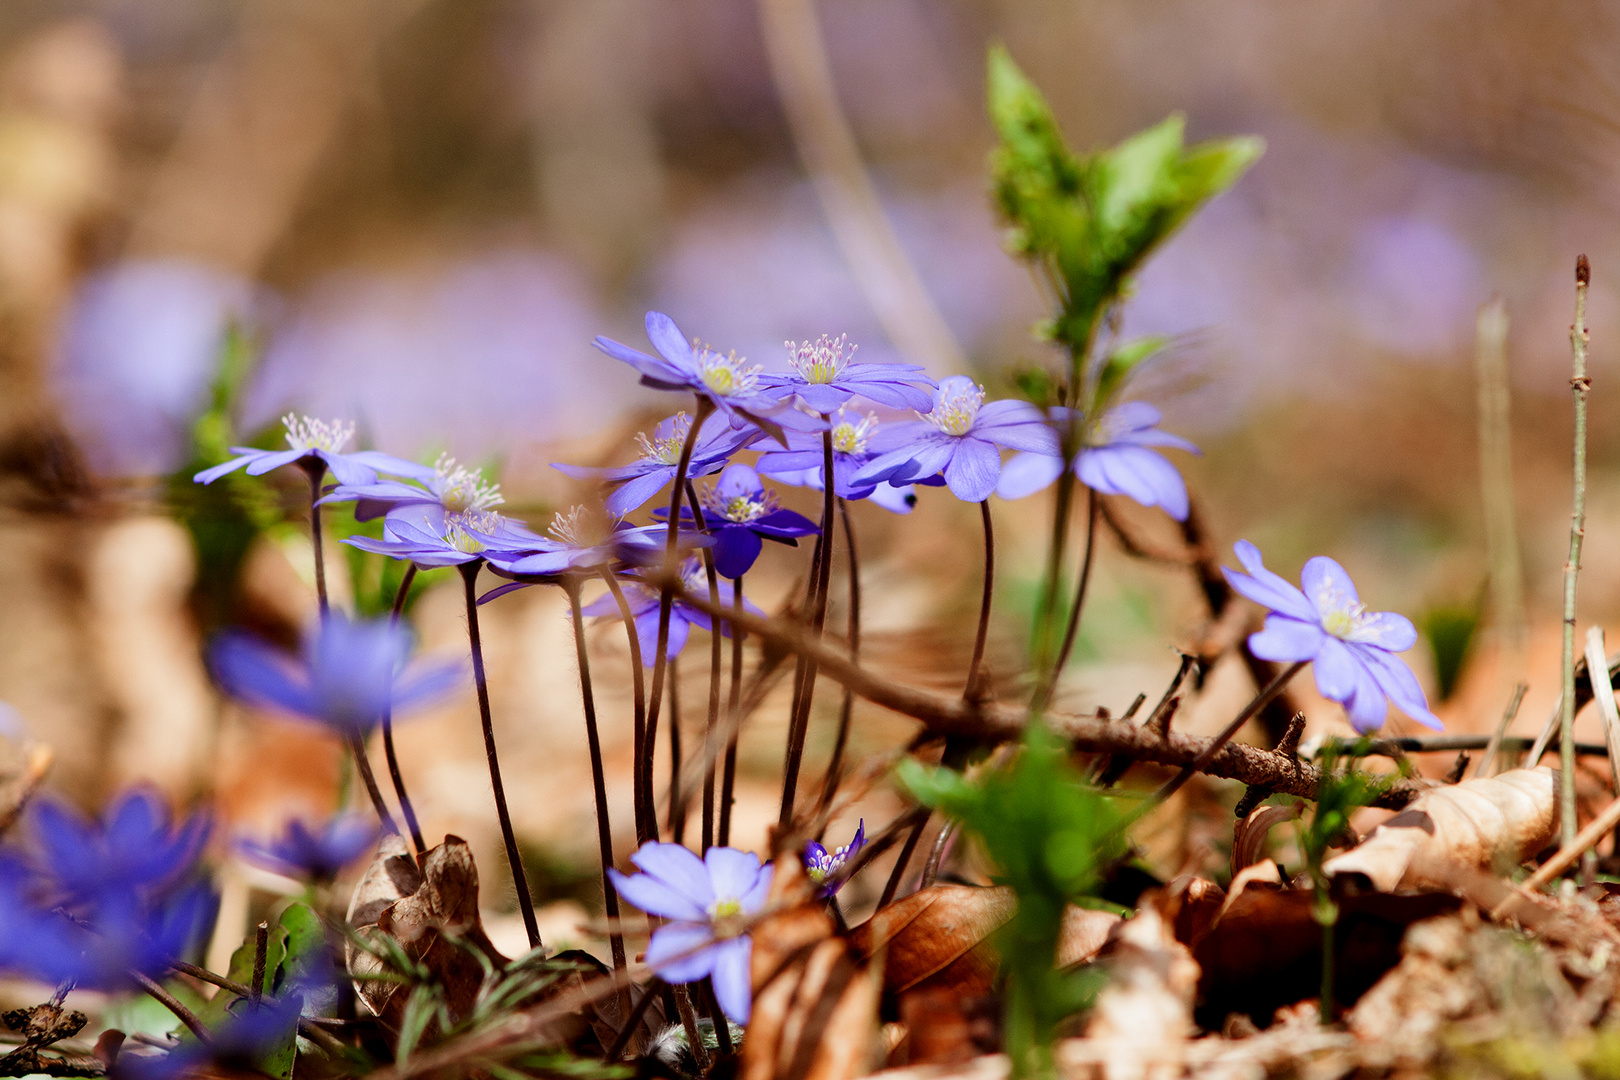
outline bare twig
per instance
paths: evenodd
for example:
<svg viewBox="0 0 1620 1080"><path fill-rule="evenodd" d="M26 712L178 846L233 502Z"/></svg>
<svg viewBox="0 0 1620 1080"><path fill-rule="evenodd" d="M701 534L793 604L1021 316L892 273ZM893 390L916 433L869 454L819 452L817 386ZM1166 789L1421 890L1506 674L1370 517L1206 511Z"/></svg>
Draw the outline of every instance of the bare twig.
<svg viewBox="0 0 1620 1080"><path fill-rule="evenodd" d="M1575 611L1578 577L1584 533L1586 487L1587 401L1590 385L1586 364L1588 335L1585 323L1585 309L1591 269L1586 254L1577 259L1575 319L1571 327L1572 369L1571 386L1574 406L1573 499L1568 556L1564 570L1562 657L1562 706L1560 715L1561 761L1560 825L1563 847L1571 847L1575 839L1575 792L1573 730L1575 711Z"/></svg>
<svg viewBox="0 0 1620 1080"><path fill-rule="evenodd" d="M1484 778L1494 771L1494 764L1502 747L1503 741L1518 712L1529 685L1521 680L1515 687L1513 694L1491 739L1487 744L1475 774L1477 778Z"/></svg>
<svg viewBox="0 0 1620 1080"><path fill-rule="evenodd" d="M1620 709L1616 703L1613 687L1607 675L1604 665L1604 632L1602 626L1592 626L1587 633L1585 651L1589 671L1604 670L1604 675L1594 679L1595 698L1602 719L1615 793L1620 798Z"/></svg>
<svg viewBox="0 0 1620 1080"><path fill-rule="evenodd" d="M1498 296L1480 308L1476 323L1476 366L1478 390L1480 468L1493 621L1513 676L1521 676L1528 635L1521 556L1516 526L1511 453L1511 396L1506 349L1509 320L1505 304Z"/></svg>

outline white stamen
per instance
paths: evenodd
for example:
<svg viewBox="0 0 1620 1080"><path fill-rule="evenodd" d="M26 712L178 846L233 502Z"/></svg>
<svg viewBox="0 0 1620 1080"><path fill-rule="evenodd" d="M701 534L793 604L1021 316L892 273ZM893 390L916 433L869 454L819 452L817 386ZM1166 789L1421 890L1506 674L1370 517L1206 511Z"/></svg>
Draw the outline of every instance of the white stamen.
<svg viewBox="0 0 1620 1080"><path fill-rule="evenodd" d="M758 374L762 369L760 365L745 367L746 360L733 352L723 355L701 344L694 343L700 377L708 391L723 397L746 397L754 395L758 388Z"/></svg>
<svg viewBox="0 0 1620 1080"><path fill-rule="evenodd" d="M921 416L946 434L963 437L971 429L985 397L984 388L965 381L942 389L933 410Z"/></svg>
<svg viewBox="0 0 1620 1080"><path fill-rule="evenodd" d="M641 460L671 466L678 465L682 448L691 426L691 419L684 412L680 412L672 419L670 435L661 437L655 434L651 439L644 433L638 433L636 440L641 450Z"/></svg>
<svg viewBox="0 0 1620 1080"><path fill-rule="evenodd" d="M806 381L813 384L826 384L834 382L848 364L853 361L857 346L848 344L846 334L834 339L824 335L815 342L806 341L797 343L790 341L784 343L790 354L790 362Z"/></svg>
<svg viewBox="0 0 1620 1080"><path fill-rule="evenodd" d="M707 509L731 522L745 524L780 509L780 503L774 491L763 489L754 496L743 494L724 496L719 493L717 486L705 485L699 489L700 503Z"/></svg>
<svg viewBox="0 0 1620 1080"><path fill-rule="evenodd" d="M293 450L339 452L354 435L355 424L336 420L329 423L308 417L289 413L282 419L289 447Z"/></svg>
<svg viewBox="0 0 1620 1080"><path fill-rule="evenodd" d="M501 529L503 522L502 516L495 512L470 512L450 515L446 520L442 538L449 548L468 554L480 554L487 546L474 533L493 535Z"/></svg>
<svg viewBox="0 0 1620 1080"><path fill-rule="evenodd" d="M441 453L435 463L435 488L445 509L452 513L481 512L505 503L498 484L490 484L483 480L480 468L469 470L457 464L455 458Z"/></svg>
<svg viewBox="0 0 1620 1080"><path fill-rule="evenodd" d="M840 409L837 422L831 428L831 439L835 452L851 455L858 455L866 452L868 441L878 428L878 420L875 413L870 413L865 417L853 421L846 419L844 410Z"/></svg>

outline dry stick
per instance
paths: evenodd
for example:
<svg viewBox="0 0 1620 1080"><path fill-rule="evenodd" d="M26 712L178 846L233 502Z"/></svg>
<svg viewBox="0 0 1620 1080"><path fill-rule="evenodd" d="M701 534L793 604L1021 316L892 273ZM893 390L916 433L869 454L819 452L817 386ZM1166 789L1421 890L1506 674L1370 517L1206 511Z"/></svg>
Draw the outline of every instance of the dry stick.
<svg viewBox="0 0 1620 1080"><path fill-rule="evenodd" d="M980 686L980 672L986 645L994 588L994 534L988 499L979 502L981 514L984 543L984 564L981 602L971 661L963 693L964 698L978 700L985 696Z"/></svg>
<svg viewBox="0 0 1620 1080"><path fill-rule="evenodd" d="M697 1025L695 1012L692 1005L687 984L673 986L673 993L688 1042L689 1049L693 1056L699 1076L705 1075L709 1066L709 1056L701 1038Z"/></svg>
<svg viewBox="0 0 1620 1080"><path fill-rule="evenodd" d="M1044 711L1050 703L1074 645L1092 570L1100 502L1096 491L1087 487L1088 519L1080 576L1059 652L1049 677L1041 687L1031 708L1038 713Z"/></svg>
<svg viewBox="0 0 1620 1080"><path fill-rule="evenodd" d="M642 799L639 778L639 767L646 735L646 705L644 679L644 666L634 615L615 573L609 566L603 566L600 573L616 602L627 633L633 685L633 755L636 774L632 779L633 812L638 845L654 838L647 807Z"/></svg>
<svg viewBox="0 0 1620 1080"><path fill-rule="evenodd" d="M892 901L904 876L905 869L917 845L928 820L929 815L924 811L918 818L912 828L891 872L877 905L877 910L883 909Z"/></svg>
<svg viewBox="0 0 1620 1080"><path fill-rule="evenodd" d="M681 772L682 763L681 724L682 720L679 696L679 656L670 657L668 671L670 781L668 789L668 802L667 823L672 842L681 845L684 841L684 831L687 815L685 801L682 795Z"/></svg>
<svg viewBox="0 0 1620 1080"><path fill-rule="evenodd" d="M250 989L250 1001L257 1006L262 1000L267 962L269 928L267 922L262 921L256 926L254 956L252 972L252 983Z"/></svg>
<svg viewBox="0 0 1620 1080"><path fill-rule="evenodd" d="M656 815L653 791L653 760L665 675L666 657L675 584L678 580L676 557L681 501L685 494L684 487L694 448L703 424L714 410L714 405L708 398L698 395L694 407L694 417L683 441L674 476L668 512L664 569L669 577L660 590L659 616L651 685L647 700L645 731L640 760L637 764L636 778L642 787L649 828L653 831L652 839L656 839Z"/></svg>
<svg viewBox="0 0 1620 1080"><path fill-rule="evenodd" d="M572 625L574 632L589 753L591 761L598 834L599 854L602 868L604 907L607 918L614 921L615 929L610 935L610 948L615 971L622 972L626 969L626 956L622 934L616 928L619 915L618 897L607 872L614 864L610 816L588 653L585 637L580 599L581 582L577 577L568 576L562 582L569 599Z"/></svg>
<svg viewBox="0 0 1620 1080"><path fill-rule="evenodd" d="M1585 309L1591 271L1587 257L1583 253L1577 259L1575 319L1571 327L1572 369L1571 385L1574 408L1573 499L1568 558L1564 570L1562 657L1562 706L1560 716L1560 757L1561 767L1560 828L1563 847L1571 847L1575 838L1576 815L1573 726L1575 713L1574 667L1575 661L1575 630L1577 583L1584 532L1586 485L1587 399L1590 386L1586 362L1588 335L1585 323Z"/></svg>
<svg viewBox="0 0 1620 1080"><path fill-rule="evenodd" d="M310 501L310 526L316 588L320 615L324 619L329 611L329 603L324 564L323 542L319 501L322 495L321 486L326 470L325 462L314 455L307 455L296 462L308 478L311 490Z"/></svg>
<svg viewBox="0 0 1620 1080"><path fill-rule="evenodd" d="M849 608L847 630L849 653L852 660L858 662L860 649L861 594L857 548L847 501L839 497L838 508L847 548L849 587ZM842 778L843 760L851 723L855 694L846 687L843 694L834 746L824 779L818 810L824 810L830 803Z"/></svg>
<svg viewBox="0 0 1620 1080"><path fill-rule="evenodd" d="M362 731L353 731L348 736L349 746L369 797L378 816L380 823L387 833L397 834L399 830L385 802L370 763Z"/></svg>
<svg viewBox="0 0 1620 1080"><path fill-rule="evenodd" d="M214 1042L212 1036L196 1015L161 985L140 971L132 969L129 974L132 979L141 989L168 1009L205 1045L210 1045Z"/></svg>
<svg viewBox="0 0 1620 1080"><path fill-rule="evenodd" d="M635 1031L655 997L659 995L664 985L662 979L655 977L648 982L641 997L631 1011L604 1058L609 1063L616 1062L622 1055Z"/></svg>
<svg viewBox="0 0 1620 1080"><path fill-rule="evenodd" d="M1494 763L1500 751L1507 732L1515 719L1528 688L1528 684L1522 681L1515 685L1514 691L1499 723L1485 749L1475 773L1476 778L1485 778L1494 771Z"/></svg>
<svg viewBox="0 0 1620 1080"><path fill-rule="evenodd" d="M498 817L521 912L531 950L541 945L532 897L529 891L526 873L517 844L503 787L496 748L480 634L476 588L476 579L483 561L476 559L459 566L463 578L470 650L486 754Z"/></svg>
<svg viewBox="0 0 1620 1080"><path fill-rule="evenodd" d="M1524 893L1529 894L1549 883L1566 871L1588 850L1600 841L1604 835L1620 824L1620 797L1613 801L1576 836L1570 844L1562 845L1559 851L1522 883L1521 888ZM1511 895L1492 911L1491 917L1496 920L1519 899Z"/></svg>
<svg viewBox="0 0 1620 1080"><path fill-rule="evenodd" d="M744 630L733 620L730 624L732 641L730 682L726 747L719 801L716 843L721 846L729 846L732 807L741 716L743 649ZM740 574L733 582L733 607L741 612L743 605L743 579Z"/></svg>
<svg viewBox="0 0 1620 1080"><path fill-rule="evenodd" d="M1501 648L1508 658L1508 669L1515 678L1522 678L1528 634L1521 555L1516 527L1511 448L1511 395L1506 348L1508 316L1504 301L1498 296L1480 308L1476 322L1476 365L1478 392L1481 492L1485 523L1492 610Z"/></svg>
<svg viewBox="0 0 1620 1080"><path fill-rule="evenodd" d="M419 865L425 858L426 846L414 808L406 789L393 738L391 696L383 711L381 721L385 756L394 790L409 829ZM415 564L408 561L391 610L391 626L398 627L417 569Z"/></svg>
<svg viewBox="0 0 1620 1080"><path fill-rule="evenodd" d="M715 787L714 752L708 745L714 738L719 719L723 652L722 624L710 621L711 653L707 720L705 728L705 767L702 798L700 854L713 845L715 832ZM712 550L705 547L702 557L711 600L717 605L720 601L717 572ZM691 513L699 528L707 532L707 524L694 484L688 479L686 489Z"/></svg>
<svg viewBox="0 0 1620 1080"><path fill-rule="evenodd" d="M785 828L792 820L798 780L818 672L817 657L814 652L802 654L803 681L790 726L784 766L782 794L778 825ZM825 625L833 548L832 521L836 496L832 435L830 428L823 432L823 510L820 523L820 555L815 581L815 595L810 628L814 639L820 641Z"/></svg>

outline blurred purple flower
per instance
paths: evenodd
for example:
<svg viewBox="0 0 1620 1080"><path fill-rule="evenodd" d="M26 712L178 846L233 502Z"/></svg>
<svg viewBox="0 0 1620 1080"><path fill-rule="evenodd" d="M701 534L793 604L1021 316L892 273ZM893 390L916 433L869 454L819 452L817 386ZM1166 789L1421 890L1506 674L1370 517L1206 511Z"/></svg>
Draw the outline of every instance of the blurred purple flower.
<svg viewBox="0 0 1620 1080"><path fill-rule="evenodd" d="M626 582L623 590L634 620L644 667L655 666L660 600L660 592L640 582ZM675 658L685 647L692 625L706 631L711 629L711 621L707 613L686 604L677 596L672 605L665 655L666 660ZM686 591L699 595L707 595L707 579L700 560L687 559L680 570ZM614 597L609 593L581 609L585 616L620 618L621 612ZM745 611L764 617L764 612L745 598L743 602ZM729 627L722 625L722 633L729 637Z"/></svg>
<svg viewBox="0 0 1620 1080"><path fill-rule="evenodd" d="M50 797L40 799L30 810L30 823L36 854L33 864L33 878L47 888L51 902L74 908L98 908L111 898L143 897L166 888L190 873L212 830L210 816L201 812L176 823L165 801L154 791L138 788L126 792L107 807L99 821L91 820L66 803Z"/></svg>
<svg viewBox="0 0 1620 1080"><path fill-rule="evenodd" d="M438 513L435 506L416 504L386 519L383 539L354 535L342 541L364 551L410 561L422 569L462 565L479 561L514 559L541 549L545 539L494 511L447 514Z"/></svg>
<svg viewBox="0 0 1620 1080"><path fill-rule="evenodd" d="M774 492L764 489L756 471L746 464L734 463L727 466L714 486L701 488L699 493L704 515L704 524L714 541L713 555L717 573L734 580L748 572L761 553L764 538L796 547L797 537L820 533L819 526L796 512L781 508ZM689 508L682 506L682 519L692 521ZM667 510L658 510L655 515L667 521Z"/></svg>
<svg viewBox="0 0 1620 1080"><path fill-rule="evenodd" d="M813 411L827 416L839 411L856 395L882 405L927 413L934 405L930 390L936 385L920 365L857 362L853 359L856 349L843 335L834 340L824 334L818 341L786 342L793 370L786 372L763 372L758 379L766 395L781 399L793 396Z"/></svg>
<svg viewBox="0 0 1620 1080"><path fill-rule="evenodd" d="M681 845L648 841L630 859L643 873L628 876L610 868L607 872L620 896L643 911L671 921L655 930L644 955L647 965L670 984L685 984L710 976L718 1003L732 1021L746 1025L751 1013L751 937L746 933L748 917L760 912L767 903L774 867L761 865L757 855L727 847L711 847L702 859Z"/></svg>
<svg viewBox="0 0 1620 1080"><path fill-rule="evenodd" d="M1414 625L1405 617L1391 612L1369 612L1360 601L1352 580L1336 561L1320 555L1304 563L1300 589L1264 567L1260 551L1244 539L1233 548L1246 573L1222 569L1233 590L1270 610L1263 629L1249 636L1249 649L1259 658L1283 662L1313 661L1317 688L1324 697L1343 704L1356 730L1369 733L1383 726L1390 701L1419 723L1439 730L1443 723L1429 710L1426 698L1412 671L1393 654L1411 648L1418 638Z"/></svg>
<svg viewBox="0 0 1620 1080"><path fill-rule="evenodd" d="M426 704L454 690L465 677L460 664L440 663L403 669L412 649L409 631L385 619L352 621L335 610L323 618L316 631L306 636L301 657L295 658L238 632L224 635L210 648L210 666L217 681L229 693L249 703L274 708L292 716L325 725L344 737L363 738L388 708L397 713Z"/></svg>
<svg viewBox="0 0 1620 1080"><path fill-rule="evenodd" d="M606 468L553 464L553 468L577 479L600 479L614 488L604 502L608 513L621 517L632 513L673 480L683 445L691 426L691 419L684 411L658 422L650 439L643 433L636 436L642 455L630 465ZM757 429L735 429L705 420L694 447L687 474L688 478L696 478L720 471L734 454L756 442L761 434Z"/></svg>
<svg viewBox="0 0 1620 1080"><path fill-rule="evenodd" d="M185 1041L162 1054L150 1055L124 1052L119 1055L114 1075L123 1080L181 1080L186 1077L263 1075L267 1059L294 1039L309 986L282 987L275 999L236 999L227 1009L225 1021L210 1029L211 1042L205 1044L196 1040Z"/></svg>
<svg viewBox="0 0 1620 1080"><path fill-rule="evenodd" d="M982 502L994 492L1002 470L999 448L1053 454L1059 449L1056 435L1040 410L1025 401L1007 400L984 402L984 390L966 376L951 376L941 381L935 393L935 407L923 419L891 425L868 440L868 447L876 456L851 477L852 484L921 481L942 473L951 492L963 501Z"/></svg>
<svg viewBox="0 0 1620 1080"><path fill-rule="evenodd" d="M1201 453L1192 442L1156 429L1163 417L1159 410L1146 402L1126 402L1104 412L1086 435L1085 444L1074 459L1075 475L1088 487L1101 494L1126 495L1146 507L1160 506L1175 520L1185 520L1190 509L1186 485L1175 466L1151 447L1161 446ZM1063 471L1059 454L1019 453L1005 463L995 493L1003 499L1019 499L1050 486Z"/></svg>
<svg viewBox="0 0 1620 1080"><path fill-rule="evenodd" d="M249 839L239 840L238 849L251 861L289 877L331 881L347 866L370 850L381 832L374 815L357 813L337 814L326 822L312 827L299 818L291 819L280 836L263 843Z"/></svg>
<svg viewBox="0 0 1620 1080"><path fill-rule="evenodd" d="M368 521L404 508L421 507L429 520L455 514L481 513L505 504L499 485L484 481L481 468L467 469L447 454L440 454L431 470L419 475L420 484L378 479L370 483L340 484L321 500L321 504L355 501L355 518L360 521Z"/></svg>
<svg viewBox="0 0 1620 1080"><path fill-rule="evenodd" d="M831 419L835 495L850 500L869 500L895 513L908 514L917 500L911 485L896 486L884 481L873 484L853 484L852 477L875 456L869 450L869 442L879 426L877 415L869 413L863 418L840 408ZM823 490L824 449L820 433L788 432L787 437L788 450L769 450L759 457L757 470L783 483ZM930 484L932 478L920 482Z"/></svg>
<svg viewBox="0 0 1620 1080"><path fill-rule="evenodd" d="M412 462L375 451L344 452L343 448L354 435L354 424L335 421L330 423L289 413L283 419L289 449L278 451L261 450L249 447L233 447L232 452L240 456L195 474L194 482L206 484L244 467L247 474L257 476L286 465L321 462L339 484L368 484L376 481L378 472L402 476L431 476L432 470Z"/></svg>
<svg viewBox="0 0 1620 1080"><path fill-rule="evenodd" d="M666 551L667 527L663 525L636 526L581 505L565 513L557 512L545 538L538 538L521 552L497 554L490 563L491 570L501 576L553 576L571 573L590 573L619 564L631 567L645 567L661 562ZM677 551L712 546L714 537L683 527L677 534ZM484 593L477 602L483 604L508 593L532 586L535 581L517 580Z"/></svg>
<svg viewBox="0 0 1620 1080"><path fill-rule="evenodd" d="M849 862L865 846L864 817L849 844L836 848L830 853L818 841L810 841L804 853L804 861L807 875L813 883L821 887L821 895L826 898L833 895L844 885L844 880L833 880L829 885L829 879L835 879Z"/></svg>

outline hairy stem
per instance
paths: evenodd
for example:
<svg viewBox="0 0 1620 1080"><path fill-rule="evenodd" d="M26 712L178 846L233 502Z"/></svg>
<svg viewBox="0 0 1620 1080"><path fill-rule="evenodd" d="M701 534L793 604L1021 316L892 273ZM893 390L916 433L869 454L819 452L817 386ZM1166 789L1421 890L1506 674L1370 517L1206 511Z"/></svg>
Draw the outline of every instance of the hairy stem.
<svg viewBox="0 0 1620 1080"><path fill-rule="evenodd" d="M384 709L381 720L385 756L392 784L408 827L419 864L425 858L426 846L414 808L406 789L397 755L393 735L391 697ZM391 610L391 626L398 627L411 587L418 569L413 562L407 564Z"/></svg>
<svg viewBox="0 0 1620 1080"><path fill-rule="evenodd" d="M1571 328L1572 370L1571 384L1574 408L1573 473L1573 503L1568 554L1563 576L1562 705L1560 720L1560 765L1561 769L1560 822L1561 846L1572 847L1576 834L1575 766L1573 730L1575 711L1575 632L1577 585L1583 543L1587 478L1587 401L1590 385L1587 369L1588 333L1585 320L1586 302L1591 269L1584 253L1577 260L1575 317Z"/></svg>
<svg viewBox="0 0 1620 1080"><path fill-rule="evenodd" d="M846 500L839 498L838 509L845 539L848 561L849 593L849 606L847 636L851 660L858 663L860 648L861 593L858 555L850 512ZM824 779L818 810L825 810L829 805L842 779L843 760L851 724L855 693L846 686L843 694L834 746Z"/></svg>
<svg viewBox="0 0 1620 1080"><path fill-rule="evenodd" d="M637 836L638 845L654 838L655 828L650 824L652 820L642 796L642 788L639 782L639 771L646 735L646 703L644 679L644 666L634 615L616 575L610 567L604 566L600 573L617 604L627 633L633 686L633 756L635 773L632 778L633 813Z"/></svg>
<svg viewBox="0 0 1620 1080"><path fill-rule="evenodd" d="M791 821L818 670L817 657L813 652L803 657L804 676L801 693L790 726L784 768L782 795L778 825L785 828ZM816 571L815 601L810 622L813 640L820 641L825 625L832 555L832 521L836 497L831 429L823 432L823 509L820 525L820 559Z"/></svg>
<svg viewBox="0 0 1620 1080"><path fill-rule="evenodd" d="M138 970L131 970L129 974L133 981L146 993L170 1011L205 1045L210 1045L214 1042L211 1034L197 1016L160 984Z"/></svg>
<svg viewBox="0 0 1620 1080"><path fill-rule="evenodd" d="M1048 707L1067 663L1075 642L1093 565L1100 501L1095 491L1087 487L1088 516L1081 570L1074 600L1069 613L1062 643L1049 676L1042 685L1032 706L1033 712L1040 713Z"/></svg>
<svg viewBox="0 0 1620 1080"><path fill-rule="evenodd" d="M599 853L601 864L605 914L613 929L610 935L610 947L615 972L623 972L626 968L626 953L622 934L619 929L619 911L618 898L607 872L614 864L610 814L598 728L591 675L580 601L580 580L572 576L564 579L563 586L568 595L581 685L582 700L591 765L596 810Z"/></svg>
<svg viewBox="0 0 1620 1080"><path fill-rule="evenodd" d="M729 846L738 743L741 721L743 652L744 631L736 621L729 622L731 633L731 665L728 710L728 722L729 734L725 751L719 799L716 843L721 846ZM739 612L743 609L743 579L740 574L733 582L733 594L732 607Z"/></svg>
<svg viewBox="0 0 1620 1080"><path fill-rule="evenodd" d="M325 462L312 454L300 459L298 463L308 478L310 489L310 527L315 579L319 611L323 620L329 611L329 602L324 563L324 549L319 501L322 496L321 490L326 470Z"/></svg>
<svg viewBox="0 0 1620 1080"><path fill-rule="evenodd" d="M702 797L700 854L713 845L715 832L715 754L712 746L719 720L722 683L723 651L722 623L711 620L711 655L707 719L705 729L705 765ZM712 550L706 548L701 552L711 601L717 605L720 601L718 578ZM707 525L695 487L689 480L686 485L688 502L694 520L706 533Z"/></svg>
<svg viewBox="0 0 1620 1080"><path fill-rule="evenodd" d="M964 698L977 699L983 696L979 683L981 670L986 644L994 590L994 533L988 498L979 503L982 521L984 544L984 565L981 602L972 656L964 689Z"/></svg>
<svg viewBox="0 0 1620 1080"><path fill-rule="evenodd" d="M667 827L673 843L683 844L687 812L681 781L682 755L682 719L679 691L679 656L670 658L668 669L670 776L668 791Z"/></svg>
<svg viewBox="0 0 1620 1080"><path fill-rule="evenodd" d="M459 567L463 577L470 649L483 735L496 809L519 904L531 949L541 945L533 902L511 820L501 776L493 728L478 616L476 581L482 562L474 560Z"/></svg>

